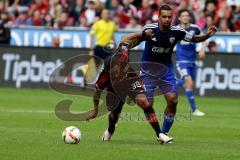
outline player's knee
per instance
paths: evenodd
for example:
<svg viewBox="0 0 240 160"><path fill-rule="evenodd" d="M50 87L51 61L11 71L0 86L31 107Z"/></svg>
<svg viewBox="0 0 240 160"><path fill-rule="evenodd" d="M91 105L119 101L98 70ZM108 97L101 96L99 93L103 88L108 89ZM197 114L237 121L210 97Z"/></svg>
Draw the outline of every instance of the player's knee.
<svg viewBox="0 0 240 160"><path fill-rule="evenodd" d="M144 99L139 99L141 98L137 99L136 100L137 105L141 107L142 108L146 107L145 106L145 102Z"/></svg>
<svg viewBox="0 0 240 160"><path fill-rule="evenodd" d="M173 98L174 99L170 99L167 103L167 107L165 113L170 114L176 114L177 107L178 101L177 99Z"/></svg>
<svg viewBox="0 0 240 160"><path fill-rule="evenodd" d="M192 89L193 88L193 84L194 84L191 78L190 77L185 79L185 84L184 85L186 89Z"/></svg>
<svg viewBox="0 0 240 160"><path fill-rule="evenodd" d="M178 99L175 97L170 99L169 99L167 103L168 103L168 106L172 107L176 107L178 103Z"/></svg>
<svg viewBox="0 0 240 160"><path fill-rule="evenodd" d="M139 106L143 109L146 109L149 105L150 107L150 105L149 101L148 101L146 96L141 94L137 95L135 100L138 106Z"/></svg>
<svg viewBox="0 0 240 160"><path fill-rule="evenodd" d="M135 99L136 102L139 106L139 104L143 104L144 102L144 97L140 94L138 94Z"/></svg>
<svg viewBox="0 0 240 160"><path fill-rule="evenodd" d="M192 89L194 85L194 82L192 80L189 85L190 88Z"/></svg>
<svg viewBox="0 0 240 160"><path fill-rule="evenodd" d="M193 82L192 81L188 81L190 82L186 83L186 89L192 89L193 87Z"/></svg>

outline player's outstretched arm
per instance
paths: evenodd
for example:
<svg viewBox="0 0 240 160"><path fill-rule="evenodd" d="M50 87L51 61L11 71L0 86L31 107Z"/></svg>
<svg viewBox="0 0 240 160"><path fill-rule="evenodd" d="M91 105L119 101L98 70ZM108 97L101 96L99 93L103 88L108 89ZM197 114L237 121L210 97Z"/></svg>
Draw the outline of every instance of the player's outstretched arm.
<svg viewBox="0 0 240 160"><path fill-rule="evenodd" d="M153 31L150 29L145 30L142 34L142 32L138 32L125 35L121 37L121 43L122 43L126 44L129 49L136 47L138 45L147 38L151 38L153 35Z"/></svg>
<svg viewBox="0 0 240 160"><path fill-rule="evenodd" d="M140 32L135 32L137 33L133 33L125 35L121 37L121 43L123 43L130 49L135 47L140 44L142 40L141 41L142 37L142 33Z"/></svg>
<svg viewBox="0 0 240 160"><path fill-rule="evenodd" d="M192 39L191 41L194 42L202 42L214 35L217 31L217 28L215 26L211 26L210 28L209 26L208 32L205 34L199 35L195 35Z"/></svg>
<svg viewBox="0 0 240 160"><path fill-rule="evenodd" d="M93 99L94 107L91 113L86 117L86 121L88 121L92 119L96 118L96 117L98 113L99 100L101 95L101 92L103 91L96 89L94 91Z"/></svg>

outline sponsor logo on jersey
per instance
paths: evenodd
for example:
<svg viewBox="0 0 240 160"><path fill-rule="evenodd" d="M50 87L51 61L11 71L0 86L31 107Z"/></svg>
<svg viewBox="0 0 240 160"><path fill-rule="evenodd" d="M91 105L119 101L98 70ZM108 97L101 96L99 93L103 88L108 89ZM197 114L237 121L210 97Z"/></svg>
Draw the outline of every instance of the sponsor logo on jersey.
<svg viewBox="0 0 240 160"><path fill-rule="evenodd" d="M193 30L188 31L193 34L195 34L195 31Z"/></svg>
<svg viewBox="0 0 240 160"><path fill-rule="evenodd" d="M157 41L156 37L153 37L152 39L153 41Z"/></svg>
<svg viewBox="0 0 240 160"><path fill-rule="evenodd" d="M169 41L172 45L175 41L175 37L170 37L169 40Z"/></svg>
<svg viewBox="0 0 240 160"><path fill-rule="evenodd" d="M152 48L152 52L159 53L167 53L172 49L170 48L166 48L153 46Z"/></svg>

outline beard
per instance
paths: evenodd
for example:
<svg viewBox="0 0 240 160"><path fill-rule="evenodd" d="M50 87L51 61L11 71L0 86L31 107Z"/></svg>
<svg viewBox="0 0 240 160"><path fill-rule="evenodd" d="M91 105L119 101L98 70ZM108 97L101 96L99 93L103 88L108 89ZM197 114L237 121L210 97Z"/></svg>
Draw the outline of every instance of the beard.
<svg viewBox="0 0 240 160"><path fill-rule="evenodd" d="M166 24L162 26L164 27L163 28L166 30L168 30L170 28L171 24Z"/></svg>

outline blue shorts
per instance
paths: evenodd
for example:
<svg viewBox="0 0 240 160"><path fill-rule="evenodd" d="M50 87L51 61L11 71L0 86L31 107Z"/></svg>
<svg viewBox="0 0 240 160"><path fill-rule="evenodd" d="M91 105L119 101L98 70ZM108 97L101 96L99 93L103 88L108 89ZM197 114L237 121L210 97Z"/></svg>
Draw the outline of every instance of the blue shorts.
<svg viewBox="0 0 240 160"><path fill-rule="evenodd" d="M144 86L148 100L152 100L154 97L154 95L155 89L159 88L162 94L166 94L172 92L177 94L178 92L178 88L176 82L175 72L173 68L172 68L168 70L165 75L159 78L159 77L152 76L147 74L147 73L142 72L140 73L141 77L141 80Z"/></svg>
<svg viewBox="0 0 240 160"><path fill-rule="evenodd" d="M196 78L196 67L195 63L178 63L176 64L177 70L178 72L181 77L181 79L183 79L188 76L192 76L191 77L194 82Z"/></svg>

